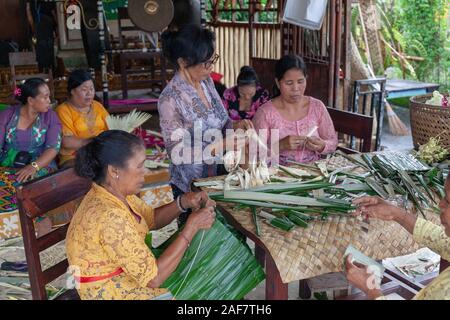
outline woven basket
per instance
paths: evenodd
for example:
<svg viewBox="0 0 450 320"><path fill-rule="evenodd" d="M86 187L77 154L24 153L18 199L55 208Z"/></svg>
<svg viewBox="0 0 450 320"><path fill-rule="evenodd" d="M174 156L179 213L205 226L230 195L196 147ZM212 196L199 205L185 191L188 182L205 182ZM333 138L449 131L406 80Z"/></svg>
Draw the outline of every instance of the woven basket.
<svg viewBox="0 0 450 320"><path fill-rule="evenodd" d="M431 94L412 97L410 100L410 114L411 128L414 146L417 150L419 146L428 142L430 138L440 135L442 144L446 146L450 152L450 108L446 108L427 104L425 102L433 96Z"/></svg>

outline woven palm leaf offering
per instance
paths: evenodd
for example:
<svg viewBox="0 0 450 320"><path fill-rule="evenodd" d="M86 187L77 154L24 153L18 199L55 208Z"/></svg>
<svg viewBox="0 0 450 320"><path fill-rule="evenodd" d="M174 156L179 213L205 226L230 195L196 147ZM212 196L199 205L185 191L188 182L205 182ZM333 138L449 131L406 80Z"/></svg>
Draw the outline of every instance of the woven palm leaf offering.
<svg viewBox="0 0 450 320"><path fill-rule="evenodd" d="M431 165L434 163L438 163L443 161L448 158L449 152L446 148L442 143L442 139L438 134L438 136L430 138L428 142L424 144L419 146L419 150L415 154L416 158L425 163Z"/></svg>
<svg viewBox="0 0 450 320"><path fill-rule="evenodd" d="M123 116L118 116L110 115L106 118L106 122L109 130L122 130L130 133L134 131L135 129L139 127L152 117L147 113L137 111L135 108L131 112Z"/></svg>
<svg viewBox="0 0 450 320"><path fill-rule="evenodd" d="M265 161L256 161L256 159L249 159L249 166L247 169L243 169L240 165L242 160L245 156L245 151L244 146L240 150L234 151L228 151L223 158L225 168L229 173L224 182L224 188L227 189L235 188L233 189L247 189L252 187L261 186L270 181L270 173ZM244 135L247 139L255 142L263 151L267 151L267 146L258 136L255 130L247 130Z"/></svg>

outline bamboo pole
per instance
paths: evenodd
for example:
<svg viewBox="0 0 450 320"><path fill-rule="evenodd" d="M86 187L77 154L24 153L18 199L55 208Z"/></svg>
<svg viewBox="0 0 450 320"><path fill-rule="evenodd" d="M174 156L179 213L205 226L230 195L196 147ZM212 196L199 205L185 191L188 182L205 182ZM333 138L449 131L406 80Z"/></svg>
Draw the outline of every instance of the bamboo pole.
<svg viewBox="0 0 450 320"><path fill-rule="evenodd" d="M336 58L334 80L334 87L335 87L333 99L333 105L336 109L340 106L338 104L339 96L340 84L341 50L342 28L342 0L337 0L336 5L337 16L336 21L336 43L335 41L336 49Z"/></svg>
<svg viewBox="0 0 450 320"><path fill-rule="evenodd" d="M103 1L99 0L97 2L98 18L99 34L100 48L99 56L100 54L101 66L102 85L103 95L103 104L107 110L109 106L109 96L107 72L106 59L105 51L106 47L105 42L105 33L104 16L104 12Z"/></svg>
<svg viewBox="0 0 450 320"><path fill-rule="evenodd" d="M333 93L335 89L334 83L333 78L334 80L335 54L335 47L334 43L336 40L336 0L329 0L329 8L331 15L331 22L329 27L330 39L330 54L329 75L328 98L328 106L335 107L333 104L333 99L334 95Z"/></svg>
<svg viewBox="0 0 450 320"><path fill-rule="evenodd" d="M373 0L360 0L359 7L361 8L362 18L361 23L365 24L365 28L367 32L368 43L371 56L371 66L374 71L377 72L384 70L383 58L381 53L380 42L377 23L377 18L376 7Z"/></svg>
<svg viewBox="0 0 450 320"><path fill-rule="evenodd" d="M235 52L234 56L236 57L236 64L234 69L236 70L235 73L235 78L232 80L236 81L236 79L241 67L243 66L243 60L240 53L238 54L235 53L242 50L240 50L241 45L242 33L242 29L238 28L235 28L235 36L234 34L235 42L234 49L233 51Z"/></svg>
<svg viewBox="0 0 450 320"><path fill-rule="evenodd" d="M200 0L200 4L201 18L201 26L205 28L206 26L206 5L205 0Z"/></svg>
<svg viewBox="0 0 450 320"><path fill-rule="evenodd" d="M363 35L363 37L365 45L365 49L367 60L371 68L373 69L373 67L370 50L369 49L369 45L367 37L367 33L366 30L362 13L360 4L358 3L357 5L359 17Z"/></svg>
<svg viewBox="0 0 450 320"><path fill-rule="evenodd" d="M248 50L245 50L246 46L243 46L242 49L240 48L241 44L246 44L245 37L246 30L241 30L241 32L239 32L239 48L236 48L239 50L237 50L239 54L239 60L242 64L242 65L246 64L245 61L245 52Z"/></svg>

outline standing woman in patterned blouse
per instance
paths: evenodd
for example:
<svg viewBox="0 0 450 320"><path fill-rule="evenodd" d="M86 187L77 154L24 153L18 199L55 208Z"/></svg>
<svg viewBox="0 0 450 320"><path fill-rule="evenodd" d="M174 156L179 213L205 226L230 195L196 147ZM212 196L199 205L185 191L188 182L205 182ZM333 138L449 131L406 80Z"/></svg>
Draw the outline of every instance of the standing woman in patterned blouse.
<svg viewBox="0 0 450 320"><path fill-rule="evenodd" d="M0 113L0 161L3 166L11 166L14 161L14 156L17 152L24 151L30 154L30 163L26 165L16 173L18 182L24 182L30 179L48 174L49 172L57 169L55 159L59 151L61 143L61 124L56 113L50 109L50 92L49 88L43 79L37 78L32 78L27 80L15 90L15 97L21 104L9 108Z"/></svg>
<svg viewBox="0 0 450 320"><path fill-rule="evenodd" d="M237 85L224 91L223 98L223 103L229 114L231 120L252 119L259 107L269 101L269 92L260 85L257 74L253 68L249 66L243 66L237 78Z"/></svg>
<svg viewBox="0 0 450 320"><path fill-rule="evenodd" d="M162 43L164 55L176 67L176 72L173 78L164 89L159 98L158 107L162 132L167 150L172 162L170 169L171 179L171 184L175 197L190 190L190 184L193 179L217 176L217 164L222 154L215 154L215 150L224 150L225 139L220 139L216 143L217 148L211 148L211 141L202 138L207 130L214 129L221 131L228 128L239 128L246 129L254 127L250 120L231 121L214 86L213 82L210 76L213 66L217 62L219 57L215 52L215 36L211 31L196 25L188 25L179 31L165 31L162 35ZM176 161L175 156L181 146L191 154L187 161ZM208 146L211 151L211 157L206 159L203 152ZM200 161L194 161L195 153L201 153ZM179 222L184 224L187 214L180 217Z"/></svg>

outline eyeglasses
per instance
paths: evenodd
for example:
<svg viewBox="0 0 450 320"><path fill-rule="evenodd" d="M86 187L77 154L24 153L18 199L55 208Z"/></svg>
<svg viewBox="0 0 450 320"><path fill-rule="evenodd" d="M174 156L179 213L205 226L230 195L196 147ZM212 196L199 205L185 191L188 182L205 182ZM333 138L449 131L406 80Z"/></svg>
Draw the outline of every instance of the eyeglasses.
<svg viewBox="0 0 450 320"><path fill-rule="evenodd" d="M220 55L218 54L214 54L214 56L210 59L204 62L203 63L203 64L206 70L207 69L208 69L217 62L220 57Z"/></svg>

